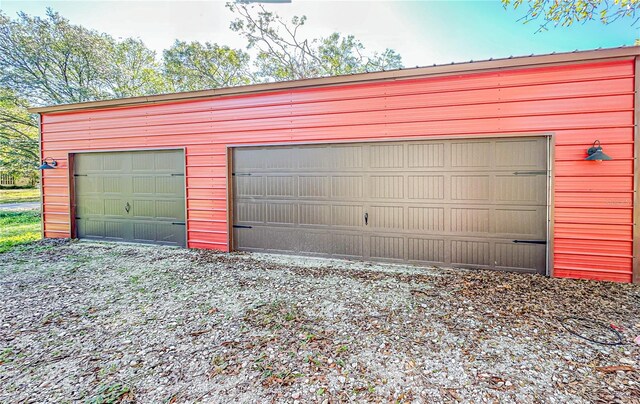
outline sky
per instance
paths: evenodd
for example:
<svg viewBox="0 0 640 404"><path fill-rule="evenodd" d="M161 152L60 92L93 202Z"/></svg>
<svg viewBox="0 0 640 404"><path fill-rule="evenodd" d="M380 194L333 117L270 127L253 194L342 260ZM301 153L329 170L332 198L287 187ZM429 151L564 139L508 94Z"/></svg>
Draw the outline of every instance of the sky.
<svg viewBox="0 0 640 404"><path fill-rule="evenodd" d="M315 1L293 0L292 3L266 4L267 8L287 18L296 15L306 15L305 36L311 38L327 36L333 32L354 35L363 42L369 51L380 51L390 47L402 55L404 66L409 67L524 55L632 45L640 33L640 23L632 26L632 20L621 20L605 26L598 21L569 27L552 28L548 31L536 33L540 23L523 24L519 19L525 11L505 10L499 1ZM0 0L0 10L13 18L20 10L32 15L44 15L46 8L50 7L74 23L109 34L117 38L136 37L161 55L162 50L169 47L175 39L207 41L244 49L246 42L228 28L233 15L224 7L225 1L60 1Z"/></svg>

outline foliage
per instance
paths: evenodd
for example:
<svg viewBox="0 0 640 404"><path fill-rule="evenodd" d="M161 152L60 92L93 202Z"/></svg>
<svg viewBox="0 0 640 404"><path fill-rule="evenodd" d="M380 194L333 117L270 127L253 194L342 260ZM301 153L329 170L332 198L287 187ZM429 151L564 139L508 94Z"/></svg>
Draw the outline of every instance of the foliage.
<svg viewBox="0 0 640 404"><path fill-rule="evenodd" d="M14 350L13 352L13 348L9 347L4 349L0 351L0 365L7 363L9 363L13 361L15 356L16 356Z"/></svg>
<svg viewBox="0 0 640 404"><path fill-rule="evenodd" d="M118 97L132 96L163 92L166 86L158 68L154 52L147 49L140 40L129 39L119 42L107 35L72 24L66 19L49 9L45 18L35 17L20 12L14 21L0 12L0 110L0 166L7 171L33 175L39 161L36 117L26 111L27 105L63 104Z"/></svg>
<svg viewBox="0 0 640 404"><path fill-rule="evenodd" d="M104 83L109 97L121 98L163 93L171 91L166 82L161 72L161 65L156 59L156 53L145 46L143 42L138 39L128 38L120 42L111 41L104 62L105 68Z"/></svg>
<svg viewBox="0 0 640 404"><path fill-rule="evenodd" d="M378 71L401 68L402 66L401 56L391 49L387 49L382 53L374 53L371 57L363 56L364 49L364 45L352 35L344 37L337 33L333 33L329 37L321 39L321 44L318 48L318 55L321 62L324 75L336 75L358 73L373 71Z"/></svg>
<svg viewBox="0 0 640 404"><path fill-rule="evenodd" d="M99 386L97 395L86 401L91 404L112 404L120 402L124 396L130 395L131 390L128 386L118 383L108 384L110 385L104 384Z"/></svg>
<svg viewBox="0 0 640 404"><path fill-rule="evenodd" d="M265 81L291 80L398 68L402 67L401 57L395 51L388 49L381 53L365 54L365 46L352 35L345 37L336 32L326 38L314 39L303 38L301 31L307 20L306 16L295 16L288 22L275 13L266 10L262 5L256 6L243 3L227 3L227 7L238 16L231 24L231 29L244 37L248 42L248 49L254 48L258 51L256 63L258 77Z"/></svg>
<svg viewBox="0 0 640 404"><path fill-rule="evenodd" d="M252 75L249 68L249 55L241 50L207 42L203 43L197 42L187 42L176 40L170 48L164 51L164 73L172 91L189 91L250 84L252 80Z"/></svg>
<svg viewBox="0 0 640 404"><path fill-rule="evenodd" d="M36 184L32 185L31 184L21 185L17 185L13 184L15 185L4 185L0 187L0 190L19 190L32 189L36 189L37 185ZM37 181L37 177L33 179L35 180L33 181Z"/></svg>
<svg viewBox="0 0 640 404"><path fill-rule="evenodd" d="M33 176L39 160L37 126L37 121L35 117L27 112L27 100L16 96L11 90L0 88L0 170L15 174L26 176Z"/></svg>
<svg viewBox="0 0 640 404"><path fill-rule="evenodd" d="M41 238L40 231L40 211L30 210L28 211L18 211L0 212L0 253L3 253L15 246L38 240Z"/></svg>
<svg viewBox="0 0 640 404"><path fill-rule="evenodd" d="M72 24L57 13L48 8L46 18L34 17L21 12L14 21L0 12L0 86L21 95L31 103L37 105L81 102L118 97L145 95L163 92L166 88L155 53L147 48L140 40L128 38L119 42L109 35Z"/></svg>
<svg viewBox="0 0 640 404"><path fill-rule="evenodd" d="M526 13L523 19L526 23L541 18L543 22L542 23L539 30L546 30L549 24L556 26L570 26L577 22L584 22L599 19L602 23L607 24L622 18L630 18L634 19L634 23L638 21L636 15L640 8L640 0L501 0L505 8L512 7L515 9L522 7L526 7Z"/></svg>
<svg viewBox="0 0 640 404"><path fill-rule="evenodd" d="M31 188L29 189L0 189L0 204L16 203L25 202L34 202L39 201L40 197L40 189Z"/></svg>
<svg viewBox="0 0 640 404"><path fill-rule="evenodd" d="M7 88L27 97L30 102L38 104L53 104L88 101L109 96L104 81L106 70L104 61L111 48L113 40L106 35L74 25L56 13L49 9L46 18L35 17L19 12L17 20L11 20L0 13L0 69L3 73L0 77L0 86Z"/></svg>

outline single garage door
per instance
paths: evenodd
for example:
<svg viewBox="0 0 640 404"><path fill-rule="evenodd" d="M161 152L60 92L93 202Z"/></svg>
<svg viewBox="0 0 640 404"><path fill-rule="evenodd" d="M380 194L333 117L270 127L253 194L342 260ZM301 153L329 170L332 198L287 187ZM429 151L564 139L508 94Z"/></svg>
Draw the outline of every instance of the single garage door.
<svg viewBox="0 0 640 404"><path fill-rule="evenodd" d="M547 140L543 138L503 138L494 139L419 141L279 147L244 147L235 149L233 154L234 186L234 247L238 250L295 254L370 260L487 268L544 273L546 266L547 175Z"/></svg>
<svg viewBox="0 0 640 404"><path fill-rule="evenodd" d="M133 242L186 246L184 163L183 151L178 150L165 151L117 152L75 154L74 159L74 184L77 238Z"/></svg>

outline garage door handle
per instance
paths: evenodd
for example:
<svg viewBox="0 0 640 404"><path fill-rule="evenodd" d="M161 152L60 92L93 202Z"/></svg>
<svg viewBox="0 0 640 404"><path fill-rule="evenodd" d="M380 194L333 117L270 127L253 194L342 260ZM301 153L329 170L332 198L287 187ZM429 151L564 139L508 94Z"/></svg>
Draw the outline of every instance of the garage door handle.
<svg viewBox="0 0 640 404"><path fill-rule="evenodd" d="M512 174L516 175L546 175L547 173L548 172L544 170L541 170L537 171L517 171Z"/></svg>
<svg viewBox="0 0 640 404"><path fill-rule="evenodd" d="M130 204L127 202L125 206L125 208L124 206L126 212L129 213L130 209Z"/></svg>
<svg viewBox="0 0 640 404"><path fill-rule="evenodd" d="M365 213L364 215L364 219L365 225L368 225L368 213Z"/></svg>
<svg viewBox="0 0 640 404"><path fill-rule="evenodd" d="M545 240L513 240L513 243L532 244L547 244L547 241Z"/></svg>

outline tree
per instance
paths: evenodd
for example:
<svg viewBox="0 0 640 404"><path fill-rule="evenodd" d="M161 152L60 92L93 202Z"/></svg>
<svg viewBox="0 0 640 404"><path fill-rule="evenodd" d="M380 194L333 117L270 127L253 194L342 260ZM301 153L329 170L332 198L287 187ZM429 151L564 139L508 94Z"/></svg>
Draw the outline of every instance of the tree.
<svg viewBox="0 0 640 404"><path fill-rule="evenodd" d="M388 48L384 52L366 55L364 45L352 35L344 37L338 33L333 33L328 38L312 39L304 38L301 33L307 19L305 16L295 16L288 22L275 13L268 11L261 5L255 6L244 3L227 3L227 7L239 16L231 22L230 28L247 39L249 49L255 48L257 52L256 64L258 77L265 81L274 81L289 80L390 69L402 68L401 56Z"/></svg>
<svg viewBox="0 0 640 404"><path fill-rule="evenodd" d="M167 87L154 53L139 40L127 39L119 42L107 35L72 24L66 19L49 9L45 18L33 17L21 12L14 21L0 12L0 166L11 171L24 173L37 167L39 163L36 119L26 111L27 105L38 105L72 103L110 98L127 97L165 92Z"/></svg>
<svg viewBox="0 0 640 404"><path fill-rule="evenodd" d="M106 53L104 80L105 90L109 97L120 98L163 93L171 91L162 73L161 65L156 59L156 53L145 46L143 42L138 39L127 38L120 42L113 41Z"/></svg>
<svg viewBox="0 0 640 404"><path fill-rule="evenodd" d="M522 18L525 22L542 19L542 23L539 30L546 30L548 25L559 26L569 26L577 22L584 22L599 19L602 23L607 24L623 18L632 18L634 25L637 21L636 14L640 9L640 1L636 0L519 0L501 0L505 8L512 7L517 10L521 6L526 7L526 15Z"/></svg>
<svg viewBox="0 0 640 404"><path fill-rule="evenodd" d="M318 49L318 54L324 75L337 75L359 73L370 71L377 71L401 68L402 64L401 56L391 49L387 49L382 53L375 52L369 57L362 55L365 49L363 44L352 35L344 37L337 33L333 33L329 37L321 39Z"/></svg>
<svg viewBox="0 0 640 404"><path fill-rule="evenodd" d="M253 80L253 76L250 71L249 64L250 57L247 53L240 50L207 42L203 43L197 42L187 42L176 40L174 44L163 53L164 65L164 74L170 86L172 91L189 91L250 84Z"/></svg>
<svg viewBox="0 0 640 404"><path fill-rule="evenodd" d="M12 20L0 12L0 167L13 172L35 170L38 163L37 124L35 120L26 110L28 104L42 105L86 101L107 96L101 80L105 73L104 53L111 45L108 37L71 24L56 13L48 10L46 18L32 17L20 12L16 20Z"/></svg>
<svg viewBox="0 0 640 404"><path fill-rule="evenodd" d="M26 111L27 103L25 99L17 97L13 92L7 89L0 89L0 170L27 176L33 175L39 161L37 122L34 116Z"/></svg>
<svg viewBox="0 0 640 404"><path fill-rule="evenodd" d="M49 9L45 18L33 17L21 12L15 21L0 13L0 165L15 172L33 170L39 165L36 118L25 111L28 105L62 104L118 97L142 95L164 91L165 85L153 52L149 50L138 40L129 39L119 42L107 35L72 24L66 19Z"/></svg>
<svg viewBox="0 0 640 404"><path fill-rule="evenodd" d="M11 20L4 15L0 15L0 86L14 90L18 94L23 94L28 97L30 102L38 104L53 104L87 101L107 97L108 93L104 90L105 56L113 43L108 36L77 26L72 25L58 14L48 9L46 18L32 17L20 12L17 20Z"/></svg>

